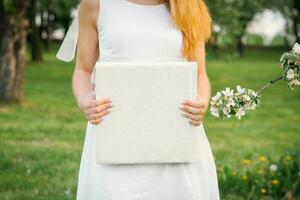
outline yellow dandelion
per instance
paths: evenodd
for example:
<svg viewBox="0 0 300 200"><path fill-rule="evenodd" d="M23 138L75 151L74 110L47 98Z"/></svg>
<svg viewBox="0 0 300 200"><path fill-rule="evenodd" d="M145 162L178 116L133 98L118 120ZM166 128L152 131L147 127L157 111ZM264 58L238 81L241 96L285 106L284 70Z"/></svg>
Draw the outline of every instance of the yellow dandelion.
<svg viewBox="0 0 300 200"><path fill-rule="evenodd" d="M265 156L260 156L259 159L260 162L264 162L267 161L267 157Z"/></svg>
<svg viewBox="0 0 300 200"><path fill-rule="evenodd" d="M252 162L253 161L249 159L245 159L244 158L243 163L245 166L249 166Z"/></svg>
<svg viewBox="0 0 300 200"><path fill-rule="evenodd" d="M270 182L274 185L278 185L279 184L279 180L275 179L274 179Z"/></svg>
<svg viewBox="0 0 300 200"><path fill-rule="evenodd" d="M288 161L292 160L291 156L287 156L286 155L285 160Z"/></svg>
<svg viewBox="0 0 300 200"><path fill-rule="evenodd" d="M262 194L264 194L268 191L264 188L262 188L261 191Z"/></svg>
<svg viewBox="0 0 300 200"><path fill-rule="evenodd" d="M246 181L247 179L248 181L248 177L249 176L245 175L241 178Z"/></svg>

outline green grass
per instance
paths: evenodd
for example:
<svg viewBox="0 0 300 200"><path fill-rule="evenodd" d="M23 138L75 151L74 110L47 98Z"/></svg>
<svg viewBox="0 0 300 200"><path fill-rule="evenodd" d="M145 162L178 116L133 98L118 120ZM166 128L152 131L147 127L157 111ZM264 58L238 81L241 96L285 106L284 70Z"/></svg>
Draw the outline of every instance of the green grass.
<svg viewBox="0 0 300 200"><path fill-rule="evenodd" d="M74 63L63 63L55 59L55 51L45 54L45 61L41 63L28 62L25 74L25 101L21 104L0 105L0 199L29 200L29 199L60 200L75 199L79 166L86 125L86 119L76 106L71 89L71 81ZM218 167L224 164L228 164L235 168L244 158L255 157L261 155L270 156L275 159L288 150L292 148L295 141L299 140L300 127L299 126L300 116L296 115L300 112L299 100L300 96L300 90L290 91L283 81L263 93L262 104L255 112L251 112L241 120L232 119L225 121L214 118L207 113L204 125L216 159L216 163ZM208 54L207 68L212 85L213 93L228 86L235 87L238 83L242 86L257 89L264 85L267 81L280 75L281 71L278 66L278 60L283 50L262 49L251 49L246 52L245 58L228 61L224 59L216 59Z"/></svg>

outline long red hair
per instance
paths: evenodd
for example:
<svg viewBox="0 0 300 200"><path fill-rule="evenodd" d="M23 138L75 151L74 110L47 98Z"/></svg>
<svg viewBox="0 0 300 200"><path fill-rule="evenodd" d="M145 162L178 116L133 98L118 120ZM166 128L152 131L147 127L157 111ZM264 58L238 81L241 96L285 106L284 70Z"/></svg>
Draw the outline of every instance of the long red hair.
<svg viewBox="0 0 300 200"><path fill-rule="evenodd" d="M197 47L198 47L199 42L204 41L208 41L211 36L212 28L212 19L209 10L205 4L204 0L166 0L167 5L170 11L173 21L182 32L184 37L183 42L184 47L183 50L183 57L188 58L193 57Z"/></svg>

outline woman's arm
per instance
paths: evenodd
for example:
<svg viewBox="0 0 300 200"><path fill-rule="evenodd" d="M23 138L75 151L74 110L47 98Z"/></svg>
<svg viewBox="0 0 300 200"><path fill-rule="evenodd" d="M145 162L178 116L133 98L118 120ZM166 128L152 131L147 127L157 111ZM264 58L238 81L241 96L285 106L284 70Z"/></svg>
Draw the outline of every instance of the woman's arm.
<svg viewBox="0 0 300 200"><path fill-rule="evenodd" d="M72 85L73 91L74 96L79 107L81 109L85 112L87 118L91 123L96 124L100 123L102 119L100 118L109 113L108 107L109 108L112 106L108 103L111 102L108 98L97 100L96 101L95 96L94 86L91 82L91 73L99 55L98 40L97 23L99 11L99 0L82 0L80 4L78 16L79 29L77 50L76 63L75 69L73 75Z"/></svg>
<svg viewBox="0 0 300 200"><path fill-rule="evenodd" d="M206 68L206 63L205 56L206 58L205 44L206 43L202 42L196 52L195 59L192 59L197 62L198 66L198 82L197 89L201 102L202 100L205 105L205 108L208 108L210 100L211 94L211 88L209 79L207 75Z"/></svg>
<svg viewBox="0 0 300 200"><path fill-rule="evenodd" d="M209 105L211 93L211 88L209 79L207 75L206 69L205 52L205 43L204 41L199 44L199 45L193 57L188 60L197 62L198 67L197 92L198 92L197 99L196 101L188 100L184 103L182 108L185 112L184 116L190 119L192 124L196 126L198 126L201 124Z"/></svg>

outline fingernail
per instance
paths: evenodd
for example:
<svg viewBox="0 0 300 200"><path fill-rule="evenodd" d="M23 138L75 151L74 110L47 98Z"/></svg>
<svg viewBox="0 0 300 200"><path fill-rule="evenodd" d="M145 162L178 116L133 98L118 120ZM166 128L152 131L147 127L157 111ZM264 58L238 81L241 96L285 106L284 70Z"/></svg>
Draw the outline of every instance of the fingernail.
<svg viewBox="0 0 300 200"><path fill-rule="evenodd" d="M179 108L183 109L184 107L184 105L180 105Z"/></svg>

